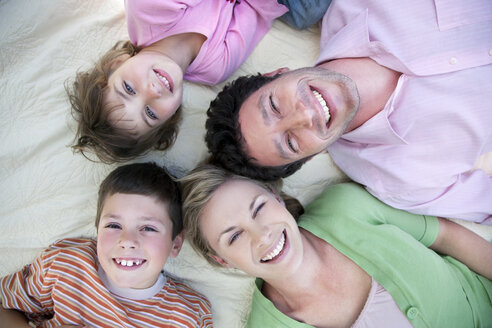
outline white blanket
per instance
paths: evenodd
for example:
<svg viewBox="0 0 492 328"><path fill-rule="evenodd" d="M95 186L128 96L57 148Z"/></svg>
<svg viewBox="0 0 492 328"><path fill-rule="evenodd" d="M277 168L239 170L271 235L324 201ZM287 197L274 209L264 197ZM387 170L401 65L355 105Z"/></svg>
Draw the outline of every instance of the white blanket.
<svg viewBox="0 0 492 328"><path fill-rule="evenodd" d="M0 276L19 270L50 244L60 238L80 236L95 236L94 220L99 183L114 166L90 162L79 154L73 154L69 146L73 141L75 129L64 87L66 80L73 81L76 71L85 69L118 40L127 38L123 0L35 0L1 0L0 5L0 159ZM220 327L242 327L248 308L252 279L237 271L213 269L186 244L178 258L169 262L165 269L181 278L208 297L212 304L215 326ZM204 141L204 124L209 103L223 86L208 87L185 82L183 107L184 118L177 141L171 151L151 153L144 158L167 166L172 173L181 176L205 158L207 153ZM270 71L282 66L293 68L313 65L319 51L319 27L298 32L278 20L249 58L231 78L246 74ZM314 198L326 185L345 180L345 176L336 168L326 153L314 158L300 171L285 181L285 190L305 203ZM466 225L491 240L492 236L490 229L473 224Z"/></svg>

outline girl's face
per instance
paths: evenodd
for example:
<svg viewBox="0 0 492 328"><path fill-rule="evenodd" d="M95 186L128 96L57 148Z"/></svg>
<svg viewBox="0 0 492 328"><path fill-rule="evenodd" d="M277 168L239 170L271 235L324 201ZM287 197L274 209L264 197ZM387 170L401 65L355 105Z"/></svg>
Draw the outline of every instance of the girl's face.
<svg viewBox="0 0 492 328"><path fill-rule="evenodd" d="M154 197L142 195L117 193L106 197L104 203L98 228L97 241L97 254L99 262L110 280L119 287L141 289L150 287L155 283L169 256L174 257L178 254L182 243L182 234L177 236L172 241L172 222L168 214L168 205L161 202Z"/></svg>
<svg viewBox="0 0 492 328"><path fill-rule="evenodd" d="M128 130L137 137L161 125L173 115L181 104L183 91L183 73L180 67L169 57L151 50L144 49L132 57L125 55L118 59L114 66L118 66L110 76L108 82L108 90L105 95L105 103L108 108L117 107L109 115L109 120L119 128Z"/></svg>
<svg viewBox="0 0 492 328"><path fill-rule="evenodd" d="M284 275L295 271L300 266L303 251L300 233L295 220L285 207L283 202L273 194L253 182L241 180L230 180L222 185L215 193L203 210L200 222L200 228L204 236L217 255L209 255L224 266L238 268L253 276L268 279L280 278Z"/></svg>

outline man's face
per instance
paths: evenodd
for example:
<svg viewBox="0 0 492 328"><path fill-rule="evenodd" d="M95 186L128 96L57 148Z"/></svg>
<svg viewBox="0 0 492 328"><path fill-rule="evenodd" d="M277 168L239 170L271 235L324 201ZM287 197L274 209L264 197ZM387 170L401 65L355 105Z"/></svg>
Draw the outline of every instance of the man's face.
<svg viewBox="0 0 492 328"><path fill-rule="evenodd" d="M239 121L242 135L245 141L245 150L247 154L255 158L255 164L266 166L278 166L287 164L321 152L341 136L357 111L359 104L359 96L355 83L346 76L323 68L315 67L313 68L304 68L284 73L278 78L262 87L247 98L240 108Z"/></svg>

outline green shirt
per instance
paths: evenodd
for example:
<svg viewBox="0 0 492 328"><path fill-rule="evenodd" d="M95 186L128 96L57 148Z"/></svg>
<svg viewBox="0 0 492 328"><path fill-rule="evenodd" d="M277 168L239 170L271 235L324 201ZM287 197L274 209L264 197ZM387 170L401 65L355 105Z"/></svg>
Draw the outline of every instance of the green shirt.
<svg viewBox="0 0 492 328"><path fill-rule="evenodd" d="M438 222L436 217L417 215L389 207L372 196L359 185L352 183L346 183L333 186L324 191L316 200L307 206L305 214L300 217L299 226L322 238L356 263L388 291L414 327L492 327L492 281L473 272L460 262L448 256L441 256L428 248L436 239L438 231ZM251 311L247 326L256 328L261 327L312 327L288 317L276 309L272 303L260 293L262 282L259 278L254 292Z"/></svg>

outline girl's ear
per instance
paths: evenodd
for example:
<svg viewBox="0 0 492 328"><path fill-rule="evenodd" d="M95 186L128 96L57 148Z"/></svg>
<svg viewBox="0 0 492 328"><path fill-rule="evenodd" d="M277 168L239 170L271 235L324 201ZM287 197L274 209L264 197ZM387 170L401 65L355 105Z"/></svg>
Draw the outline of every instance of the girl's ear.
<svg viewBox="0 0 492 328"><path fill-rule="evenodd" d="M229 268L233 268L233 266L226 261L220 257L216 255L208 253L210 254L207 255L219 264L224 267Z"/></svg>
<svg viewBox="0 0 492 328"><path fill-rule="evenodd" d="M171 258L175 258L179 253L184 241L184 230L177 235L176 235L172 243L172 247L171 251L169 255Z"/></svg>

